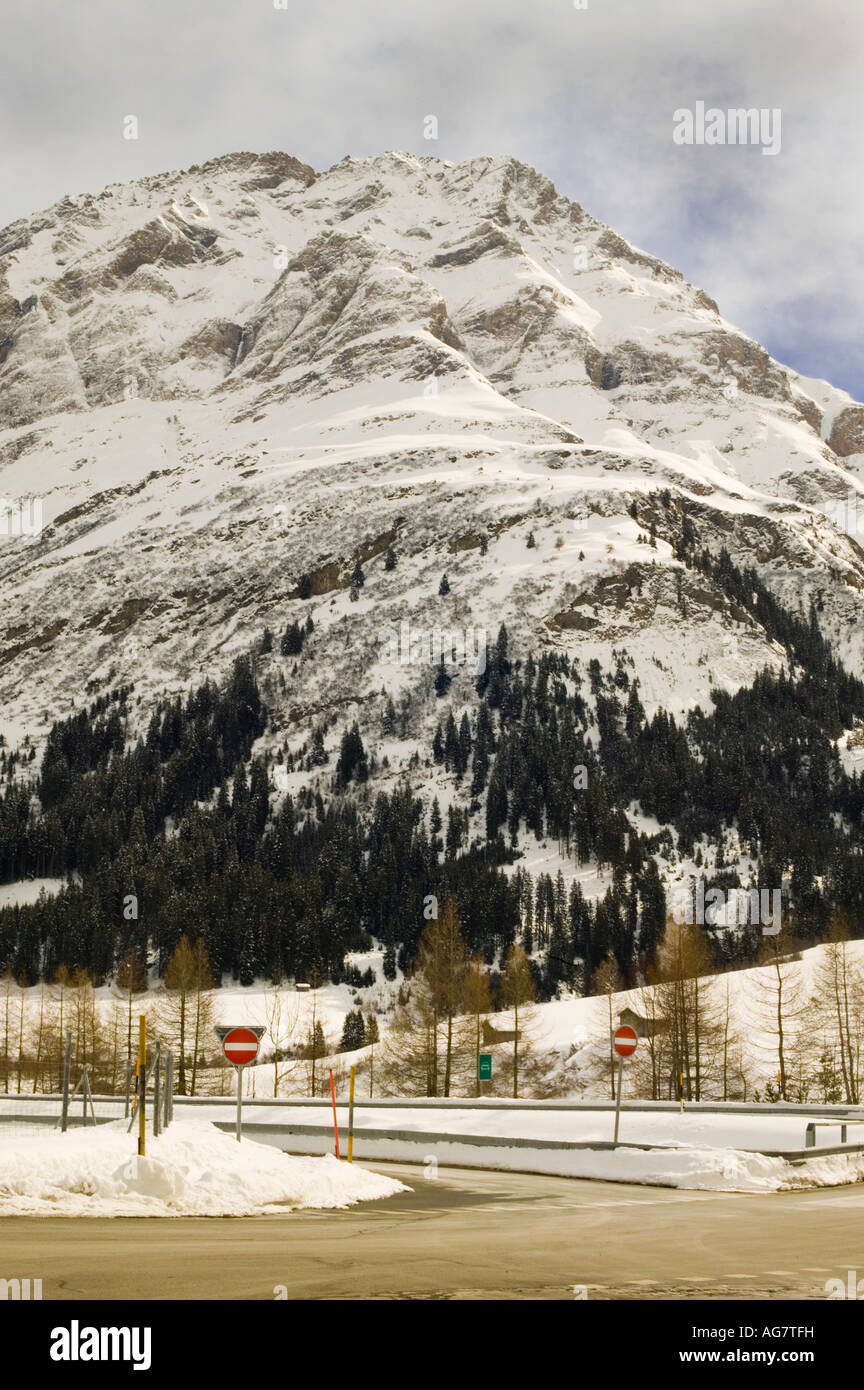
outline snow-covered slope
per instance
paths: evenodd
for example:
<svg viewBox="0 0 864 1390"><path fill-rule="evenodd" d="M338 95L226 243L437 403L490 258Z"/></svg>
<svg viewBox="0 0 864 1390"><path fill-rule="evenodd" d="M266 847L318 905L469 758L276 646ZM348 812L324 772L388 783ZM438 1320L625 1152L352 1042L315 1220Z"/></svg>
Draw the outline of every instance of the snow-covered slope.
<svg viewBox="0 0 864 1390"><path fill-rule="evenodd" d="M286 154L233 154L194 168L74 197L0 232L0 497L40 497L46 526L40 537L0 535L2 730L12 744L112 684L133 679L141 697L219 672L264 629L313 614L316 637L267 694L286 726L334 707L377 727L382 689L414 692L417 735L434 716L429 669L392 663L383 636L407 618L413 628L508 629L517 654L550 644L604 658L625 644L640 677L644 704L681 710L706 697L713 681L733 688L782 655L708 583L683 570L673 553L685 501L705 543L758 566L777 593L796 609L821 598L823 627L847 660L861 658L864 554L844 528L864 490L864 409L825 383L800 379L723 319L710 297L560 196L545 177L509 158L480 158L459 164L393 153L366 160L347 159L321 175ZM349 600L349 576L359 557L367 577L357 602ZM392 543L399 563L385 572L383 554ZM412 749L389 748L394 769ZM445 570L451 593L437 594Z"/></svg>

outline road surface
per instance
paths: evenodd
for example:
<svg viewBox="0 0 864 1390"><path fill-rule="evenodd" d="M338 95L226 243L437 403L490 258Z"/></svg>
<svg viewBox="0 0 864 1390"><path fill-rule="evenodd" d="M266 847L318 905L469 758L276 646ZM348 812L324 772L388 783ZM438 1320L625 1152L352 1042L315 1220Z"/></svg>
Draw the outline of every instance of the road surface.
<svg viewBox="0 0 864 1390"><path fill-rule="evenodd" d="M575 1286L587 1286L588 1299L824 1299L826 1279L864 1270L864 1185L762 1196L695 1192L520 1174L442 1168L434 1181L413 1165L370 1163L365 1166L402 1178L414 1191L342 1211L289 1213L259 1218L3 1218L0 1222L0 1277L42 1277L44 1299L180 1299L273 1300L281 1285L290 1299L573 1299Z"/></svg>

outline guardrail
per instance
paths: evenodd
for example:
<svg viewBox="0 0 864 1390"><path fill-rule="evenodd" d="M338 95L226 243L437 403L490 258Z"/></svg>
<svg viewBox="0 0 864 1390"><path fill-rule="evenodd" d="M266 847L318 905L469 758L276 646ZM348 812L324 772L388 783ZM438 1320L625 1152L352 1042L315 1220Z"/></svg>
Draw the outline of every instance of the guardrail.
<svg viewBox="0 0 864 1390"><path fill-rule="evenodd" d="M5 1123L14 1125L19 1124L29 1127L56 1128L60 1133L61 1119L61 1114L32 1114L25 1116L17 1116L7 1112L0 1114L0 1127ZM67 1128L92 1127L109 1123L122 1116L108 1116L84 1117L76 1114L67 1116Z"/></svg>
<svg viewBox="0 0 864 1390"><path fill-rule="evenodd" d="M616 1102L602 1099L511 1099L495 1097L469 1098L385 1097L370 1099L354 1098L355 1109L395 1109L531 1111L614 1111ZM817 1103L684 1101L685 1113L755 1115L780 1115L812 1117L820 1122L835 1119L864 1123L864 1106L847 1104L822 1105ZM256 1097L244 1096L245 1107L319 1108L330 1109L332 1104L330 1098L290 1097ZM621 1100L621 1110L650 1113L679 1112L679 1101ZM178 1096L175 1091L174 1106L234 1106L234 1096ZM0 1116L5 1103L41 1103L61 1100L58 1093L0 1094ZM123 1105L123 1095L93 1095L95 1103ZM337 1097L337 1106L348 1106L348 1097Z"/></svg>
<svg viewBox="0 0 864 1390"><path fill-rule="evenodd" d="M562 1140L405 1130L384 1130L365 1128L354 1130L354 1156L362 1161L394 1161L423 1162L429 1156L423 1152L433 1146L450 1166L460 1167L458 1159L441 1154L452 1147L463 1151L514 1150L544 1152L608 1151L625 1149L646 1152L668 1151L671 1146L627 1141L615 1143L611 1140ZM244 1133L265 1142L278 1141L283 1151L297 1153L332 1153L332 1134L325 1125L281 1125L262 1122L244 1122ZM814 1158L864 1152L864 1142L841 1146L782 1150L749 1149L740 1151L778 1158L797 1166ZM380 1143L389 1146L390 1152L359 1152L367 1143L373 1151ZM215 1120L214 1127L233 1133L233 1122Z"/></svg>
<svg viewBox="0 0 864 1390"><path fill-rule="evenodd" d="M360 1127L354 1130L355 1145L391 1144L409 1152L400 1155L368 1153L366 1159L397 1157L412 1161L423 1161L418 1148L457 1146L469 1150L507 1149L549 1151L611 1150L617 1147L649 1151L669 1146L629 1141L616 1145L610 1140L560 1140L529 1137ZM864 1152L864 1139L847 1143L848 1126L864 1126L864 1118L843 1113L839 1119L824 1113L833 1107L823 1107L821 1116L806 1123L804 1149L743 1149L781 1159L796 1165L815 1158ZM300 1124L275 1117L272 1122L247 1119L243 1131L266 1142L276 1142L287 1151L330 1152L331 1140L330 1124ZM398 1104L391 1099L354 1104L381 1108L476 1109L506 1110L511 1109L587 1109L613 1111L613 1103L480 1102L434 1098L421 1101L400 1098ZM734 1103L704 1104L687 1107L707 1113L722 1113L734 1108L736 1113L775 1114L780 1111L791 1115L802 1109L812 1115L813 1108L767 1104L743 1107ZM330 1109L331 1101L306 1098L246 1101L249 1108L266 1105L279 1107ZM29 1125L58 1126L60 1115L16 1114L10 1109L1 1108L0 1123L20 1120ZM175 1098L175 1107L204 1105L225 1107L233 1103L230 1097ZM841 1144L815 1147L816 1129L820 1127L840 1128ZM93 1099L116 1108L117 1115L97 1115L99 1125L123 1115L123 1097L105 1096ZM36 1101L61 1103L58 1094L0 1097L0 1101ZM679 1109L661 1102L633 1102L629 1108L644 1111ZM215 1128L234 1133L235 1120L214 1119ZM79 1116L68 1117L76 1127L84 1122Z"/></svg>
<svg viewBox="0 0 864 1390"><path fill-rule="evenodd" d="M864 1124L864 1119L858 1120L846 1118L842 1119L825 1118L808 1122L806 1127L805 1136L805 1147L810 1148L815 1147L815 1135L817 1126L822 1127L841 1127L841 1144L845 1145L847 1141L847 1129L849 1124Z"/></svg>

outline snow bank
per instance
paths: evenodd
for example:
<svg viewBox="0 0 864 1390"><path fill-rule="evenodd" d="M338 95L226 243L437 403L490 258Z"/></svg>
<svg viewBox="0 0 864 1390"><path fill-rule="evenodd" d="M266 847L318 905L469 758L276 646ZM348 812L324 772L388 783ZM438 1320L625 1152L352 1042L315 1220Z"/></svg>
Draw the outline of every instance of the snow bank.
<svg viewBox="0 0 864 1390"><path fill-rule="evenodd" d="M343 1208L360 1201L387 1197L405 1189L400 1182L337 1160L333 1156L295 1157L245 1138L242 1143L203 1120L175 1122L159 1139L147 1138L147 1157L137 1157L135 1134L127 1134L125 1120L65 1133L53 1132L36 1136L0 1133L0 1215L131 1216L235 1216L273 1214L299 1208Z"/></svg>
<svg viewBox="0 0 864 1390"><path fill-rule="evenodd" d="M616 1150L532 1151L516 1148L506 1150L506 1167L525 1168L557 1175L696 1190L763 1193L777 1191L790 1186L790 1166L783 1160L745 1151L711 1149L675 1148L646 1151L621 1147Z"/></svg>
<svg viewBox="0 0 864 1390"><path fill-rule="evenodd" d="M794 1165L780 1158L743 1150L680 1147L647 1151L622 1148L615 1151L579 1151L563 1154L561 1171L573 1176L674 1187L681 1189L763 1193L857 1182L864 1178L864 1154L829 1156ZM518 1155L522 1151L515 1149L507 1152Z"/></svg>
<svg viewBox="0 0 864 1390"><path fill-rule="evenodd" d="M797 1163L757 1152L730 1148L675 1145L641 1149L621 1144L618 1149L551 1149L521 1145L477 1146L458 1136L430 1136L419 1142L406 1137L372 1139L355 1131L355 1146L362 1146L362 1161L428 1162L433 1157L440 1166L452 1165L469 1168L519 1172L694 1190L764 1193L864 1182L864 1154L856 1153L825 1156ZM331 1138L322 1128L321 1134L290 1135L291 1148L319 1154Z"/></svg>
<svg viewBox="0 0 864 1390"><path fill-rule="evenodd" d="M622 1148L615 1151L578 1151L563 1155L562 1171L566 1169L567 1175L672 1187L680 1189L762 1193L834 1185L859 1181L864 1175L864 1155L836 1155L794 1165L780 1158L742 1150L681 1147L647 1151Z"/></svg>

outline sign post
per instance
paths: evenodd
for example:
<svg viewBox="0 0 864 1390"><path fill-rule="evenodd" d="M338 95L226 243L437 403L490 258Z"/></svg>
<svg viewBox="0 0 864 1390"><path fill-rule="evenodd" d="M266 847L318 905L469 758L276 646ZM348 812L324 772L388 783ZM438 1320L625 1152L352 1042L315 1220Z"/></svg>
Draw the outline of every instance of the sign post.
<svg viewBox="0 0 864 1390"><path fill-rule="evenodd" d="M65 1037L64 1052L63 1079L62 1107L61 1118L61 1131L65 1132L67 1128L69 1095L71 1048L71 1032L67 1030Z"/></svg>
<svg viewBox="0 0 864 1390"><path fill-rule="evenodd" d="M160 1041L155 1042L153 1068L154 1081L153 1104L153 1138L159 1137L161 1131L160 1088L161 1048Z"/></svg>
<svg viewBox="0 0 864 1390"><path fill-rule="evenodd" d="M354 1109L355 1081L356 1069L353 1065L350 1070L349 1105L349 1124L348 1137L347 1160L349 1163L353 1163L353 1143Z"/></svg>
<svg viewBox="0 0 864 1390"><path fill-rule="evenodd" d="M136 1070L137 1076L138 1100L139 1107L138 1156L146 1156L146 1015L142 1014L139 1017L139 1050Z"/></svg>
<svg viewBox="0 0 864 1390"><path fill-rule="evenodd" d="M623 1061L625 1057L630 1057L635 1051L638 1044L638 1036L633 1028L628 1025L623 1025L617 1029L613 1037L613 1047L618 1056L618 1065L616 1091L616 1106L613 1147L618 1145L621 1096L623 1077Z"/></svg>
<svg viewBox="0 0 864 1390"><path fill-rule="evenodd" d="M266 1030L262 1027L252 1026L242 1026L226 1027L218 1026L214 1029L222 1044L223 1052L227 1060L235 1069L237 1080L236 1138L241 1143L242 1123L242 1075L244 1067L255 1060L258 1054L260 1040Z"/></svg>
<svg viewBox="0 0 864 1390"><path fill-rule="evenodd" d="M329 1072L330 1087L333 1115L335 1142L335 1155L338 1160L340 1156L338 1126L335 1095L335 1089L332 1068Z"/></svg>
<svg viewBox="0 0 864 1390"><path fill-rule="evenodd" d="M478 1056L478 1081L487 1081L492 1079L492 1054L484 1054L480 1053Z"/></svg>

